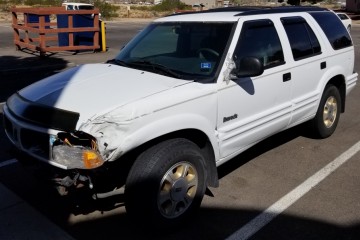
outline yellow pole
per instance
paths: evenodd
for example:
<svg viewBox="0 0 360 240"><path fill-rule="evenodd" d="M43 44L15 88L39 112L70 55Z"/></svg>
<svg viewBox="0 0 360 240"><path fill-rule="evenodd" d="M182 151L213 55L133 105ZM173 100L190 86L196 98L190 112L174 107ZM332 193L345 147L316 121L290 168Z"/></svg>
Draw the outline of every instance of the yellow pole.
<svg viewBox="0 0 360 240"><path fill-rule="evenodd" d="M101 23L101 31L102 47L102 52L106 52L106 35L105 28L105 24L102 20Z"/></svg>

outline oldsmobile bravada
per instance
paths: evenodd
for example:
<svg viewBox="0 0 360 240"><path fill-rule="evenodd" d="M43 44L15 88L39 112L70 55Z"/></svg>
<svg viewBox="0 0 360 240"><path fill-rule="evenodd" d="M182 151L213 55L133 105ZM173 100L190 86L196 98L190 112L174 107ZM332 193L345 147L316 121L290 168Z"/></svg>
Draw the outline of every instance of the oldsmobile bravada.
<svg viewBox="0 0 360 240"><path fill-rule="evenodd" d="M219 187L217 167L269 136L305 122L310 123L311 131L320 138L329 137L335 130L341 114L345 109L347 96L356 84L359 75L354 72L354 48L351 36L335 13L326 9L314 7L245 8L233 7L191 13L177 14L157 19L150 24L127 44L115 58L104 63L81 65L49 77L14 93L4 105L4 126L10 141L21 151L45 163L56 173L55 181L60 193L69 194L82 189L91 190L93 198L103 198L118 194L124 194L126 211L138 221L150 221L155 224L173 225L183 220L200 205L207 187Z"/></svg>

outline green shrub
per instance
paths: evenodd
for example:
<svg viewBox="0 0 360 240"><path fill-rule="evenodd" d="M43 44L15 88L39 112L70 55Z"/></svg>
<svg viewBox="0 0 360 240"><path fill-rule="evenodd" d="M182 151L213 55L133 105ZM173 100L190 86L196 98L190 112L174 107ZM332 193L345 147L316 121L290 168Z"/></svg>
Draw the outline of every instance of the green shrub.
<svg viewBox="0 0 360 240"><path fill-rule="evenodd" d="M117 11L120 7L113 5L109 3L104 2L100 0L96 0L94 1L94 5L97 9L98 7L101 14L101 17L104 19L110 19L116 17L118 17L118 15Z"/></svg>
<svg viewBox="0 0 360 240"><path fill-rule="evenodd" d="M9 12L11 7L9 4L4 4L0 3L0 11L5 12Z"/></svg>
<svg viewBox="0 0 360 240"><path fill-rule="evenodd" d="M179 0L164 0L162 3L154 6L152 8L153 11L172 11L177 9L180 10L190 9L192 8L188 6L184 3Z"/></svg>
<svg viewBox="0 0 360 240"><path fill-rule="evenodd" d="M136 10L144 11L148 11L152 9L151 7L147 6L131 6L131 9Z"/></svg>
<svg viewBox="0 0 360 240"><path fill-rule="evenodd" d="M23 0L0 0L0 5L6 5L4 4L9 5L18 5L23 3Z"/></svg>
<svg viewBox="0 0 360 240"><path fill-rule="evenodd" d="M7 7L7 1L3 0L0 0L0 9L1 11L5 11L5 10Z"/></svg>
<svg viewBox="0 0 360 240"><path fill-rule="evenodd" d="M62 0L24 0L24 4L30 6L61 6ZM19 0L10 0L13 1L21 1Z"/></svg>

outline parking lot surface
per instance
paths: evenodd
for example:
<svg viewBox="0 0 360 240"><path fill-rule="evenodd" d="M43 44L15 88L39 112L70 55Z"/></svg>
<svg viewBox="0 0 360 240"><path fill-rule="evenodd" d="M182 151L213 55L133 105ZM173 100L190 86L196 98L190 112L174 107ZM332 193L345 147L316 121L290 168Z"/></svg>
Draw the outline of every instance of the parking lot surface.
<svg viewBox="0 0 360 240"><path fill-rule="evenodd" d="M210 193L205 197L199 212L190 222L175 231L139 232L137 224L129 223L121 198L109 203L73 203L59 198L43 183L34 178L26 166L22 166L14 157L12 148L1 128L0 135L0 233L0 239L93 239L97 238L118 239L281 239L360 239L360 172L359 134L360 124L360 90L357 86L347 99L346 113L342 114L338 128L332 137L321 140L309 138L303 125L276 135L258 144L223 166L219 168L220 187L216 189L209 189ZM105 61L112 58L131 36L139 31L147 23L136 23L132 25L116 22L107 24L109 34L109 50L104 53L83 52L78 54L70 53L57 53L41 60L35 53L15 50L11 43L11 28L6 25L0 25L0 104L4 103L11 94L21 88L40 79L79 64ZM356 71L360 73L360 26L354 26L352 32L356 53ZM124 32L128 33L123 39Z"/></svg>

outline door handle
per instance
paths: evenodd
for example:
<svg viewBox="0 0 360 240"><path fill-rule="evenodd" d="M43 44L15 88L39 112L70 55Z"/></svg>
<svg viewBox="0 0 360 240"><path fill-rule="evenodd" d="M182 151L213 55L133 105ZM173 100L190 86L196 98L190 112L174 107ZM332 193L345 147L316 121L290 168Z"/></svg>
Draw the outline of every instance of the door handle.
<svg viewBox="0 0 360 240"><path fill-rule="evenodd" d="M320 69L325 69L327 65L326 66L326 62L321 62L320 67L322 68Z"/></svg>
<svg viewBox="0 0 360 240"><path fill-rule="evenodd" d="M291 73L286 73L284 74L283 75L283 82L287 82L287 81L291 80Z"/></svg>

